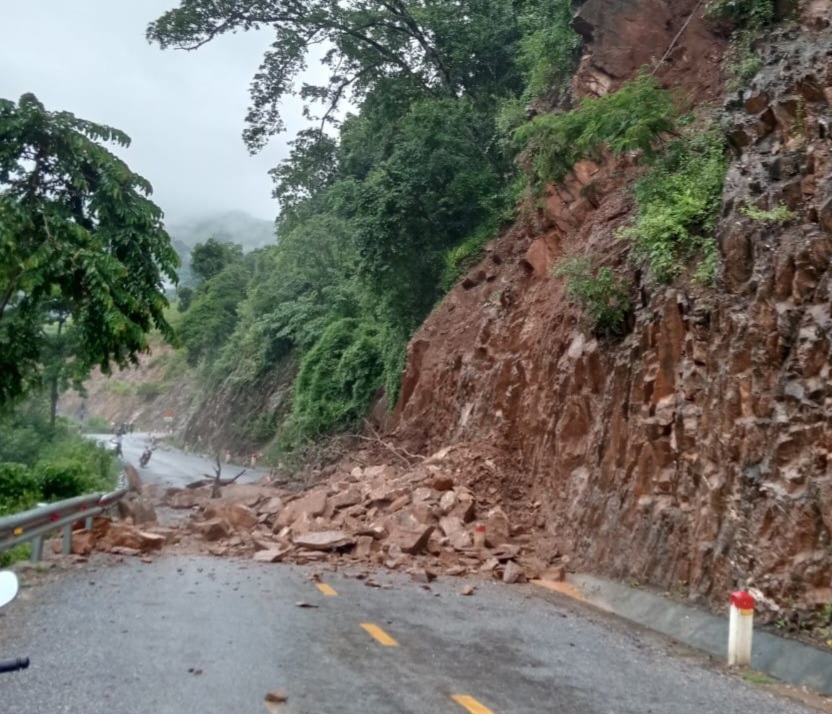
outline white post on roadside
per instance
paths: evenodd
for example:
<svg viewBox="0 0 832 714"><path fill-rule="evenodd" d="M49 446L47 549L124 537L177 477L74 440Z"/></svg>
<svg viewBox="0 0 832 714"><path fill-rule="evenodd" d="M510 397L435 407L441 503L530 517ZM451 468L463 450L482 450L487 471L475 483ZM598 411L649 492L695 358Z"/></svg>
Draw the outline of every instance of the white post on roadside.
<svg viewBox="0 0 832 714"><path fill-rule="evenodd" d="M754 597L746 591L739 591L732 593L731 598L729 621L728 659L728 665L750 665L751 660L753 625L753 617L755 602Z"/></svg>

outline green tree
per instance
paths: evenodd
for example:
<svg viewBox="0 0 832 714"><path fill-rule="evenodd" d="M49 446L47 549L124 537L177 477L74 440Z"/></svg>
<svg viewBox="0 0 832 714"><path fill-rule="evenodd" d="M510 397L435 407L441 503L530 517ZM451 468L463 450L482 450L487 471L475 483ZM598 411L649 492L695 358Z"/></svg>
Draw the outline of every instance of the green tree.
<svg viewBox="0 0 832 714"><path fill-rule="evenodd" d="M311 436L354 423L367 410L374 390L381 386L384 368L382 334L376 325L349 317L331 323L303 359L295 386L293 413L296 429L303 435Z"/></svg>
<svg viewBox="0 0 832 714"><path fill-rule="evenodd" d="M409 330L414 330L441 296L440 281L446 251L473 233L481 222L490 223L493 215L503 209L499 199L503 176L492 158L484 152L477 136L493 132L492 115L479 113L472 100L428 99L413 103L397 123L397 130L390 138L386 156L377 158L371 171L360 185L355 206L356 239L362 260L361 269L389 309L393 321L403 321Z"/></svg>
<svg viewBox="0 0 832 714"><path fill-rule="evenodd" d="M233 263L240 262L243 258L243 251L242 246L227 242L222 242L210 237L206 242L195 245L191 254L191 266L193 273L203 281L207 281L220 273L224 268Z"/></svg>
<svg viewBox="0 0 832 714"><path fill-rule="evenodd" d="M163 313L168 304L163 289L164 279L175 281L178 258L163 227L161 210L149 200L151 186L101 144L106 142L128 147L129 137L117 130L77 118L68 112L49 112L32 94L26 94L16 103L0 98L0 404L10 402L42 381L42 356L48 339L44 324L50 320L53 301L59 300L78 335L75 358L79 369L87 370L97 364L107 373L112 361L121 366L137 361L137 354L148 349L147 333L155 327L170 341L175 336Z"/></svg>
<svg viewBox="0 0 832 714"><path fill-rule="evenodd" d="M237 319L237 306L245 295L248 279L248 271L244 263L232 263L200 287L189 309L184 315L179 331L181 339L187 350L189 364L195 365L204 357L219 354L219 349L232 333Z"/></svg>
<svg viewBox="0 0 832 714"><path fill-rule="evenodd" d="M192 287L180 285L177 289L178 311L181 313L187 312L193 300L195 291Z"/></svg>
<svg viewBox="0 0 832 714"><path fill-rule="evenodd" d="M240 303L187 320L185 342L199 346L205 391L216 394L219 383L230 390L256 389L271 372L301 364L295 387L292 420L278 431L298 439L354 423L382 383L394 403L409 337L460 271L513 211L519 189L514 157L518 145L505 139L524 119L523 101L544 92L547 81L562 86L576 59L569 0L256 0L181 0L148 28L148 38L162 47L194 49L227 33L261 29L274 35L253 82L244 138L251 151L259 150L272 134L284 131L280 103L290 95L304 98L309 125L291 143L291 154L271 172L282 213L277 223L278 241L259 256ZM301 83L301 74L323 46L328 78L320 87ZM498 112L508 104L514 105L517 121L498 129ZM199 288L190 312L216 287L213 278ZM224 315L221 341L211 326L219 313Z"/></svg>

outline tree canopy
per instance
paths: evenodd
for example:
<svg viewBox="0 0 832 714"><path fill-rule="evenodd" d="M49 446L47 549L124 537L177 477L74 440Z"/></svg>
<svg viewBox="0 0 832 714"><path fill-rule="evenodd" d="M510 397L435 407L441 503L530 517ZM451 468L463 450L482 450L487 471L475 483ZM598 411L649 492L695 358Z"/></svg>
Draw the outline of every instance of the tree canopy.
<svg viewBox="0 0 832 714"><path fill-rule="evenodd" d="M113 362L121 367L137 360L137 355L148 348L147 333L156 327L168 341L175 337L163 313L168 304L164 291L164 281L175 282L178 259L162 224L162 211L149 199L152 186L103 145L129 146L129 137L115 129L78 118L71 113L47 111L33 94L24 94L17 103L0 98L0 405L19 397L40 382L45 351L49 341L48 323L55 322L58 309L62 320L73 324L76 372L98 365L107 372Z"/></svg>
<svg viewBox="0 0 832 714"><path fill-rule="evenodd" d="M275 36L250 87L252 99L244 138L251 149L261 148L271 135L284 129L279 105L286 94L296 94L308 101L306 114L324 123L334 120L339 107L346 99L356 103L386 78L395 77L406 81L412 90L426 96L457 97L467 93L500 93L495 85L519 80L519 76L505 70L512 68L512 46L517 37L517 9L525 4L522 0L460 0L456 2L432 2L428 0L278 0L181 0L179 7L169 11L148 26L147 38L163 47L195 49L223 34L270 27ZM310 56L320 48L323 53L322 61L331 73L322 85L301 84L297 88L294 81L307 67ZM312 107L319 105L318 115Z"/></svg>
<svg viewBox="0 0 832 714"><path fill-rule="evenodd" d="M228 33L256 30L272 33L273 39L251 84L251 103L242 137L251 151L260 150L272 135L284 130L280 104L292 95L303 99L309 124L290 142L291 154L270 172L281 211L277 224L278 241L259 257L244 298L227 315L228 323L201 343L212 346L192 353L204 365L207 384L254 388L269 370L278 370L292 353L300 371L295 385L292 422L280 430L303 438L354 422L384 385L390 403L395 402L407 341L465 265L472 262L514 209L520 188L511 131L525 118L524 104L555 85L564 87L576 62L577 36L571 28L570 0L181 0L149 26L146 37L163 48L195 49ZM314 86L306 81L308 64L320 60L327 69L326 80ZM204 290L204 298L218 299L219 292ZM198 333L208 332L209 322L203 320ZM511 123L500 118L510 110ZM220 334L232 336L219 345Z"/></svg>
<svg viewBox="0 0 832 714"><path fill-rule="evenodd" d="M243 248L239 245L210 238L204 243L198 243L193 249L191 255L191 266L194 273L203 281L207 281L220 273L224 268L233 263L243 261Z"/></svg>

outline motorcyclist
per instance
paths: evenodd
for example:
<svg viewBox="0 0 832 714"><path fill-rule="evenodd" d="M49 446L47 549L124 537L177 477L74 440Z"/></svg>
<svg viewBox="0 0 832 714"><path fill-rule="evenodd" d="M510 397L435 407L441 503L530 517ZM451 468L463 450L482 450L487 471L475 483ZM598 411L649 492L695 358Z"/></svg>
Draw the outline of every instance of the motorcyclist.
<svg viewBox="0 0 832 714"><path fill-rule="evenodd" d="M152 455L153 451L150 446L146 446L140 458L140 464L143 468L147 465Z"/></svg>

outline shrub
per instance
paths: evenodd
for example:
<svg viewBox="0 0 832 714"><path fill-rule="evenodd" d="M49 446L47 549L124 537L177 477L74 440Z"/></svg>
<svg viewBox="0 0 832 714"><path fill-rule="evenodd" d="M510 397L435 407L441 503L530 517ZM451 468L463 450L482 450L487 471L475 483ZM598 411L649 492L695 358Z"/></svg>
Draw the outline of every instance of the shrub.
<svg viewBox="0 0 832 714"><path fill-rule="evenodd" d="M376 390L381 386L384 370L384 360L381 330L375 325L353 318L344 318L330 324L313 347L302 359L295 387L292 419L301 435L311 436L349 425L365 414Z"/></svg>
<svg viewBox="0 0 832 714"><path fill-rule="evenodd" d="M774 0L709 0L706 6L707 16L714 19L721 19L730 20L740 29L751 29L758 30L770 25L775 21L776 16Z"/></svg>
<svg viewBox="0 0 832 714"><path fill-rule="evenodd" d="M29 543L24 543L14 547L7 551L0 553L0 568L6 568L16 562L28 559L31 551Z"/></svg>
<svg viewBox="0 0 832 714"><path fill-rule="evenodd" d="M33 471L23 464L4 462L0 464L0 515L12 513L32 507L41 499L41 493L38 481Z"/></svg>
<svg viewBox="0 0 832 714"><path fill-rule="evenodd" d="M542 115L515 130L515 138L525 146L530 169L534 182L561 181L576 162L583 158L600 159L605 149L616 154L637 150L652 156L654 145L661 135L674 129L673 115L675 106L670 94L659 87L654 78L641 73L637 78L623 85L617 92L603 97L585 99L577 109L566 113Z"/></svg>
<svg viewBox="0 0 832 714"><path fill-rule="evenodd" d="M775 23L777 14L774 0L710 0L706 6L708 18L729 20L735 27L732 37L731 46L726 59L726 70L733 77L729 84L731 88L736 89L748 83L757 73L763 65L754 48L754 42L762 33L764 29Z"/></svg>
<svg viewBox="0 0 832 714"><path fill-rule="evenodd" d="M116 396L132 396L135 392L135 386L131 383L126 381L115 379L109 382L109 391Z"/></svg>
<svg viewBox="0 0 832 714"><path fill-rule="evenodd" d="M728 53L725 65L726 72L730 77L728 84L729 89L736 90L748 84L756 75L764 64L753 47L755 35L748 30L736 33Z"/></svg>
<svg viewBox="0 0 832 714"><path fill-rule="evenodd" d="M625 319L630 307L628 292L620 278L608 267L593 269L592 262L588 257L578 256L560 262L553 270L553 274L567 278L566 294L570 301L584 311L590 324L590 329L599 336L613 336L623 334L626 326Z"/></svg>
<svg viewBox="0 0 832 714"><path fill-rule="evenodd" d="M165 391L165 385L158 382L145 382L139 383L136 387L136 394L144 399L149 401L157 397Z"/></svg>
<svg viewBox="0 0 832 714"><path fill-rule="evenodd" d="M48 501L60 500L82 494L95 492L97 480L89 468L79 460L73 459L62 459L55 461L41 461L35 466L34 473L44 499Z"/></svg>
<svg viewBox="0 0 832 714"><path fill-rule="evenodd" d="M702 240L702 259L694 274L694 281L699 284L705 286L713 286L715 281L716 269L718 263L719 253L717 244L715 239L711 238L707 238Z"/></svg>
<svg viewBox="0 0 832 714"><path fill-rule="evenodd" d="M493 231L486 228L478 231L458 245L449 250L445 255L445 263L441 279L441 287L444 293L449 291L459 279L463 275L474 267L482 258L484 254L483 249L487 242L494 237Z"/></svg>
<svg viewBox="0 0 832 714"><path fill-rule="evenodd" d="M391 411L397 402L401 384L401 380L406 361L407 346L409 339L407 332L402 329L395 329L388 326L383 330L381 344L384 368L382 376L383 386L388 399L388 406Z"/></svg>
<svg viewBox="0 0 832 714"><path fill-rule="evenodd" d="M721 201L721 195L727 164L724 154L724 139L720 133L712 132L675 140L653 163L649 171L636 183L635 194L638 209L633 225L620 231L618 235L632 241L635 257L645 261L654 277L661 283L669 283L680 273L689 260L697 256L701 258L712 241Z"/></svg>
<svg viewBox="0 0 832 714"><path fill-rule="evenodd" d="M76 493L70 493L68 497L89 492L112 490L116 484L119 465L112 453L102 446L85 439L75 437L56 440L42 450L38 461L35 465L36 471L51 463L59 465L69 462L81 464L84 476L77 481L79 489ZM69 482L69 477L65 477L64 483ZM69 470L74 470L74 466L68 466Z"/></svg>

